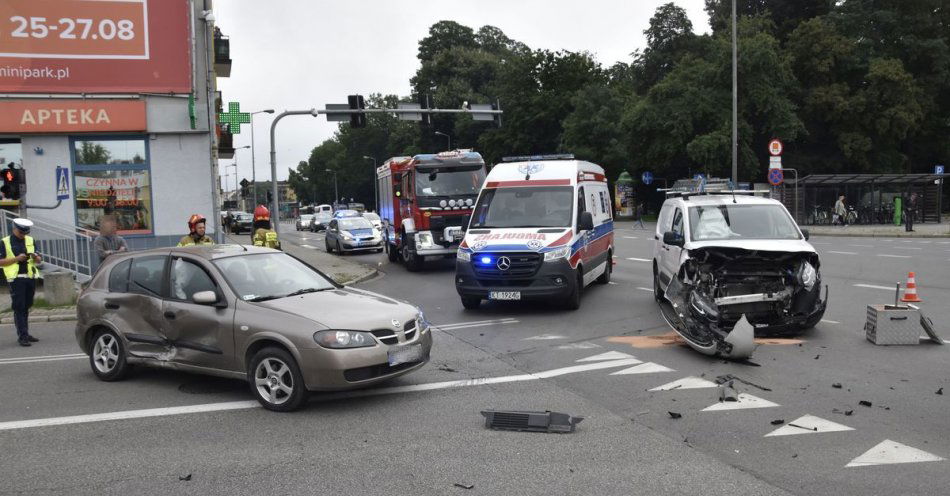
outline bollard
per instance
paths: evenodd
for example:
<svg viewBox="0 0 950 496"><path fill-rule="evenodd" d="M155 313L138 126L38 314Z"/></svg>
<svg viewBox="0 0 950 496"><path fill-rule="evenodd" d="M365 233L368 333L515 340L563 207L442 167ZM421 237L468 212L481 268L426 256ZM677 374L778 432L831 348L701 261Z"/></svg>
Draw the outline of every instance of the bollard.
<svg viewBox="0 0 950 496"><path fill-rule="evenodd" d="M55 271L43 273L43 285L45 300L52 306L72 305L76 302L77 294L73 274L67 271Z"/></svg>

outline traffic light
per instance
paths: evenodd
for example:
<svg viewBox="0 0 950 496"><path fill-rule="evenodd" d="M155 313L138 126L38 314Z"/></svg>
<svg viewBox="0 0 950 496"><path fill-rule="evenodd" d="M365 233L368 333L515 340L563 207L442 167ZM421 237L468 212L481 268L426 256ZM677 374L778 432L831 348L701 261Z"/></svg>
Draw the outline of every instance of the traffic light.
<svg viewBox="0 0 950 496"><path fill-rule="evenodd" d="M273 196L272 191L268 190L267 193L267 200L268 204L271 204L273 201Z"/></svg>
<svg viewBox="0 0 950 496"><path fill-rule="evenodd" d="M246 199L249 195L249 186L251 183L245 178L240 182L241 190L240 195L241 193L241 197Z"/></svg>
<svg viewBox="0 0 950 496"><path fill-rule="evenodd" d="M14 164L10 163L7 168L2 171L3 186L0 187L0 191L3 195L4 199L11 200L19 200L21 196L21 171L14 168Z"/></svg>
<svg viewBox="0 0 950 496"><path fill-rule="evenodd" d="M365 103L362 95L349 95L348 100L349 108L352 110L361 110L365 108ZM360 128L365 127L366 123L365 113L354 113L350 115L350 123L352 128Z"/></svg>

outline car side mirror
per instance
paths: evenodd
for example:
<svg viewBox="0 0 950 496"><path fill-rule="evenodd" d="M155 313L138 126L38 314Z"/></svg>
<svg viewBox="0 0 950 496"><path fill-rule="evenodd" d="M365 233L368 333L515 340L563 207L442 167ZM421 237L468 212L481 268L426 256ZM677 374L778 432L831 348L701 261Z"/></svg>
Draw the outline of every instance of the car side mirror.
<svg viewBox="0 0 950 496"><path fill-rule="evenodd" d="M809 230L805 229L802 229L801 231L803 236L806 241L809 240L810 236L810 234Z"/></svg>
<svg viewBox="0 0 950 496"><path fill-rule="evenodd" d="M588 231L594 229L592 213L588 212L582 212L578 219L578 231Z"/></svg>
<svg viewBox="0 0 950 496"><path fill-rule="evenodd" d="M669 231L664 234L663 240L664 244L683 247L685 243L684 235Z"/></svg>
<svg viewBox="0 0 950 496"><path fill-rule="evenodd" d="M191 297L194 303L205 305L210 305L214 304L218 302L218 295L213 291L202 291L196 293Z"/></svg>

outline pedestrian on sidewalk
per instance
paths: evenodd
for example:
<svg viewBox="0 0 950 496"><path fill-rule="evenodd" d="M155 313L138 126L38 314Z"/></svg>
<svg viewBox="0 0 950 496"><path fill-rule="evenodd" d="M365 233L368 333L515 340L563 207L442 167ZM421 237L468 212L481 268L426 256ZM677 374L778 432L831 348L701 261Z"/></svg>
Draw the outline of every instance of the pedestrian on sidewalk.
<svg viewBox="0 0 950 496"><path fill-rule="evenodd" d="M914 216L916 215L918 200L918 196L916 192L913 192L904 204L905 230L907 232L914 232L913 226L914 224Z"/></svg>
<svg viewBox="0 0 950 496"><path fill-rule="evenodd" d="M194 214L189 218L188 225L190 233L182 238L177 245L179 247L190 246L213 245L214 241L210 237L206 235L206 218L199 214Z"/></svg>
<svg viewBox="0 0 950 496"><path fill-rule="evenodd" d="M635 210L637 225L639 229L646 229L643 223L644 208L644 204L640 201L637 205Z"/></svg>
<svg viewBox="0 0 950 496"><path fill-rule="evenodd" d="M276 232L271 227L269 210L263 205L259 205L254 212L253 233L252 242L254 246L266 247L274 249L281 250L281 246Z"/></svg>
<svg viewBox="0 0 950 496"><path fill-rule="evenodd" d="M127 251L128 249L126 242L123 237L116 235L117 227L116 220L110 216L103 216L100 221L100 234L94 239L93 244L99 257L100 264L110 255Z"/></svg>
<svg viewBox="0 0 950 496"><path fill-rule="evenodd" d="M27 347L40 340L30 335L28 327L29 311L33 304L36 286L35 282L42 259L35 251L34 239L28 235L34 222L21 218L13 220L13 234L2 239L0 246L0 266L9 285L15 326L19 344Z"/></svg>
<svg viewBox="0 0 950 496"><path fill-rule="evenodd" d="M833 223L834 224L839 222L842 226L846 225L845 221L847 213L845 202L845 195L841 195L838 200L835 204L833 214L834 214Z"/></svg>

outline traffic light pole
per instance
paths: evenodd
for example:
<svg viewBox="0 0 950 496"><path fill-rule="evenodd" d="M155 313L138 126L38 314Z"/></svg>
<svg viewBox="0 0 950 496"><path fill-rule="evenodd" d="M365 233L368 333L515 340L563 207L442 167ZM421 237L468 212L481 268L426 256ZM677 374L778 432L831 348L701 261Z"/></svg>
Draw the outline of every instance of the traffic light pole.
<svg viewBox="0 0 950 496"><path fill-rule="evenodd" d="M272 227L276 233L280 234L280 218L278 188L275 140L275 136L276 126L282 118L292 115L310 115L314 117L318 116L319 112L312 108L308 110L285 111L281 113L272 121L270 129L270 159L273 202L271 205L271 211Z"/></svg>

